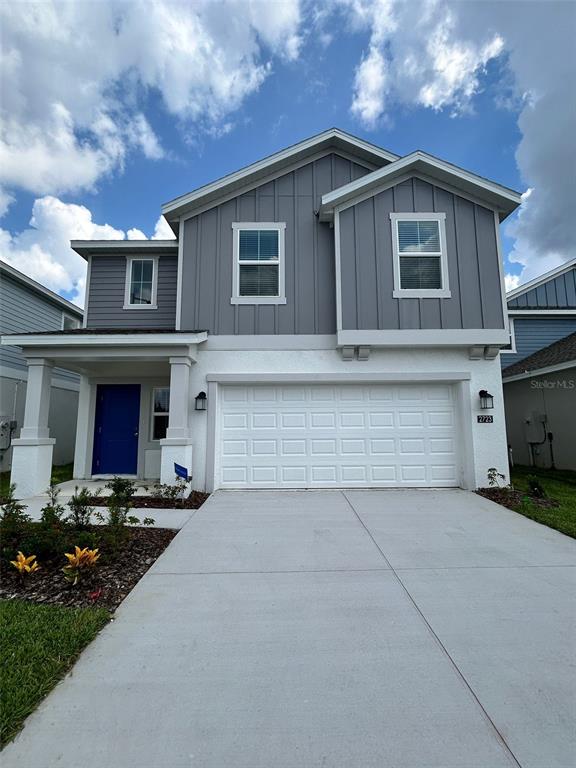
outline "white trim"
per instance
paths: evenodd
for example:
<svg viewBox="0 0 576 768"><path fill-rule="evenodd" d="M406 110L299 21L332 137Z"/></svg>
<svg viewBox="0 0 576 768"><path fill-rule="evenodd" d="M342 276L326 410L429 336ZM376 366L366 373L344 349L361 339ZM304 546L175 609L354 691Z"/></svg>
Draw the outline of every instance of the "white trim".
<svg viewBox="0 0 576 768"><path fill-rule="evenodd" d="M517 192L420 151L416 151L352 182L324 195L322 199L321 211L325 216L327 210L355 198L369 187L376 187L381 181L412 169L419 170L430 170L433 176L438 173L447 180L454 180L456 187L463 185L465 190L469 191L473 190L478 192L483 199L487 197L505 215L511 213L521 203L521 195Z"/></svg>
<svg viewBox="0 0 576 768"><path fill-rule="evenodd" d="M165 217L169 214L178 215L182 208L192 205L231 186L239 187L252 176L265 173L267 169L280 164L288 164L291 159L303 153L311 153L324 145L327 149L333 144L336 151L340 144L353 150L359 150L366 155L376 161L392 162L398 160L399 156L337 129L333 128L291 146L249 165L218 180L189 193L180 196L164 204L161 210Z"/></svg>
<svg viewBox="0 0 576 768"><path fill-rule="evenodd" d="M341 264L341 252L340 229L340 212L337 208L334 213L334 233L335 255L335 276L336 298L336 324L337 332L341 331L343 323L342 318L342 287Z"/></svg>
<svg viewBox="0 0 576 768"><path fill-rule="evenodd" d="M233 294L229 303L236 305L275 305L286 304L285 287L285 238L286 222L233 222L232 226L233 234ZM240 268L244 266L256 265L277 266L278 270L278 296L243 296L239 295L240 275ZM278 259L263 261L239 261L239 240L241 231L262 231L264 230L273 230L278 232Z"/></svg>
<svg viewBox="0 0 576 768"><path fill-rule="evenodd" d="M521 285L507 293L507 301L514 299L533 289L538 287L551 280L569 271L576 266L576 258L574 258L561 265L526 283Z"/></svg>
<svg viewBox="0 0 576 768"><path fill-rule="evenodd" d="M507 314L513 316L525 316L523 317L532 316L537 317L542 315L555 316L572 316L576 315L576 309L571 308L563 309L516 309L512 308L507 310Z"/></svg>
<svg viewBox="0 0 576 768"><path fill-rule="evenodd" d="M244 384L277 383L281 384L298 383L313 383L317 382L328 383L397 382L412 382L416 381L429 382L452 382L463 381L471 379L471 373L459 371L419 372L386 372L325 372L303 373L249 373L245 374L233 373L206 373L206 382L215 382L221 384Z"/></svg>
<svg viewBox="0 0 576 768"><path fill-rule="evenodd" d="M508 317L508 323L510 339L511 347L510 349L500 348L500 355L509 354L517 354L514 321L513 317Z"/></svg>
<svg viewBox="0 0 576 768"><path fill-rule="evenodd" d="M94 333L46 335L42 334L7 334L0 337L0 345L13 345L23 347L88 347L92 348L96 346L107 347L141 347L156 346L193 345L205 342L208 336L206 332L192 333L151 333L99 334L96 329Z"/></svg>
<svg viewBox="0 0 576 768"><path fill-rule="evenodd" d="M210 493L215 490L216 464L216 451L217 435L219 431L218 419L220 410L219 401L220 389L216 381L208 381L207 388L207 424L206 447L205 478L205 484L206 490Z"/></svg>
<svg viewBox="0 0 576 768"><path fill-rule="evenodd" d="M88 310L90 291L90 287L92 264L92 258L90 255L87 259L87 270L85 288L84 303L84 307L82 327L86 328L88 320Z"/></svg>
<svg viewBox="0 0 576 768"><path fill-rule="evenodd" d="M507 306L504 271L504 257L501 244L500 229L500 222L499 217L496 211L494 211L494 218L495 232L497 256L500 282L502 309L502 315L504 322L506 322L507 312Z"/></svg>
<svg viewBox="0 0 576 768"><path fill-rule="evenodd" d="M383 346L444 347L448 346L499 345L506 345L509 339L507 329L407 329L405 330L342 330L337 333L338 346L357 346L362 345Z"/></svg>
<svg viewBox="0 0 576 768"><path fill-rule="evenodd" d="M0 273L4 272L10 277L32 289L36 292L49 299L67 311L77 315L82 322L83 316L83 310L79 307L37 282L5 262L0 260Z"/></svg>
<svg viewBox="0 0 576 768"><path fill-rule="evenodd" d="M125 290L123 310L157 310L158 262L159 256L147 256L131 255L126 257ZM153 264L151 304L131 304L130 300L132 276L132 266L135 261L149 261Z"/></svg>
<svg viewBox="0 0 576 768"><path fill-rule="evenodd" d="M183 281L184 246L184 222L180 218L179 227L178 249L177 262L177 275L176 298L175 327L176 330L180 330L182 323L182 303Z"/></svg>
<svg viewBox="0 0 576 768"><path fill-rule="evenodd" d="M336 334L319 334L315 335L305 334L300 335L292 334L279 334L275 335L269 334L259 335L253 334L237 335L209 335L202 349L206 351L241 351L268 350L272 351L291 350L295 351L308 350L336 349Z"/></svg>
<svg viewBox="0 0 576 768"><path fill-rule="evenodd" d="M518 380L527 379L558 372L572 368L576 368L576 359L558 364L528 371L508 377L503 377L503 383L513 382Z"/></svg>
<svg viewBox="0 0 576 768"><path fill-rule="evenodd" d="M86 259L92 254L116 252L120 251L132 253L137 256L142 251L151 251L159 253L171 253L177 251L178 247L178 239L175 238L171 240L70 240L70 248Z"/></svg>
<svg viewBox="0 0 576 768"><path fill-rule="evenodd" d="M451 293L449 286L449 280L446 241L445 222L446 214L441 212L394 213L390 213L392 244L394 285L392 294L394 298L451 298ZM405 289L401 287L400 264L400 258L414 256L434 256L440 258L441 276L442 287L438 289ZM399 221L434 221L438 223L440 246L440 253L407 254L400 252L398 226Z"/></svg>

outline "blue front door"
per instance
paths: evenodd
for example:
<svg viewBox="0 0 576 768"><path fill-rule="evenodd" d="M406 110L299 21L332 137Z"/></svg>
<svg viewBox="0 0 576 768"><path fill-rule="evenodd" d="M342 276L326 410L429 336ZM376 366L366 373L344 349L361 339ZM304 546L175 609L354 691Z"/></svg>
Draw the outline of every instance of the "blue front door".
<svg viewBox="0 0 576 768"><path fill-rule="evenodd" d="M139 421L140 415L140 385L97 385L97 393L92 470L92 474L137 474Z"/></svg>

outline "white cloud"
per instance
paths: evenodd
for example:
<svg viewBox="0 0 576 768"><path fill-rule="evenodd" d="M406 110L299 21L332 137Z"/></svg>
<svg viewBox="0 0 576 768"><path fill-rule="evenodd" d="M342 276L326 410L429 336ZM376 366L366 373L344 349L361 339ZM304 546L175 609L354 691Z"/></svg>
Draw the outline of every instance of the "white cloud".
<svg viewBox="0 0 576 768"><path fill-rule="evenodd" d="M573 31L576 27L576 4L563 2L500 2L495 14L494 4L482 2L451 3L431 0L419 3L396 0L339 0L354 25L369 30L370 40L368 52L357 66L351 110L370 129L387 116L393 106L401 105L450 111L453 116L472 110L474 97L481 89L481 76L490 62L499 57L504 70L500 88L493 86L491 93L497 106L512 105L519 111L518 125L522 135L516 154L517 164L524 183L533 190L523 201L520 212L505 229L515 242L509 260L522 265L521 281L526 281L574 256L573 217L576 198L576 143L576 113L570 91L576 75L576 60L573 54Z"/></svg>
<svg viewBox="0 0 576 768"><path fill-rule="evenodd" d="M506 274L505 277L505 288L507 292L508 292L518 287L520 283L520 278L518 275Z"/></svg>
<svg viewBox="0 0 576 768"><path fill-rule="evenodd" d="M166 111L193 130L213 130L255 90L271 72L270 58L274 56L293 61L301 49L299 0L286 0L281 3L252 0L248 4L227 0L218 3L202 0L193 4L161 0L151 3L144 0L70 3L57 0L45 0L41 2L0 4L3 45L0 62L2 96L0 115L0 180L8 192L19 188L35 194L59 194L92 188L101 177L122 168L129 152L140 151L149 159L160 159L165 151L143 111L148 91L157 94Z"/></svg>
<svg viewBox="0 0 576 768"><path fill-rule="evenodd" d="M56 292L71 295L71 300L82 306L84 299L86 261L70 248L70 239L88 240L147 239L144 233L134 227L126 233L109 225L95 222L89 209L81 205L65 203L51 195L35 200L28 228L15 235L0 228L0 251L2 259L32 278ZM173 239L174 234L164 218L160 216L155 225L151 239Z"/></svg>

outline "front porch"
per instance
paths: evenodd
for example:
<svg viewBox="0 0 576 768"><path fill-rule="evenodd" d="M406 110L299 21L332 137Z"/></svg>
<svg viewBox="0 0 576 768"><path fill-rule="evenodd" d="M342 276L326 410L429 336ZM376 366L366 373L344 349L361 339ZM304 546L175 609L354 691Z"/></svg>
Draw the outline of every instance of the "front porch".
<svg viewBox="0 0 576 768"><path fill-rule="evenodd" d="M174 482L174 463L192 469L194 422L206 414L194 414L194 399L198 393L191 386L191 372L196 361L198 344L206 340L207 334L150 331L114 333L82 330L64 334L34 334L6 338L22 347L28 363L29 373L24 420L19 437L13 441L12 482L16 484L18 497L33 497L43 493L49 485L55 439L50 436L47 422L50 400L52 368L57 366L78 372L81 377L74 461L74 480L79 482L120 474L130 476L140 481Z"/></svg>

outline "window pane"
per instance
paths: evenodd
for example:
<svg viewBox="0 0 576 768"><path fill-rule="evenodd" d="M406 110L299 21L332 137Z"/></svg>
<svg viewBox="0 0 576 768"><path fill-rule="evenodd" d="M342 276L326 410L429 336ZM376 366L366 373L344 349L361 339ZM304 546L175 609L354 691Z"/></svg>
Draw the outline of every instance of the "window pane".
<svg viewBox="0 0 576 768"><path fill-rule="evenodd" d="M442 289L440 257L433 257L429 256L415 257L400 257L400 280L402 289Z"/></svg>
<svg viewBox="0 0 576 768"><path fill-rule="evenodd" d="M132 261L132 282L140 282L142 278L142 261Z"/></svg>
<svg viewBox="0 0 576 768"><path fill-rule="evenodd" d="M240 265L240 277L239 296L278 296L279 289L278 270L278 265Z"/></svg>
<svg viewBox="0 0 576 768"><path fill-rule="evenodd" d="M160 440L165 438L168 425L168 416L162 416L154 416L153 431L153 440Z"/></svg>
<svg viewBox="0 0 576 768"><path fill-rule="evenodd" d="M154 389L153 402L153 413L169 413L169 397L170 391L168 387L164 388L158 388Z"/></svg>
<svg viewBox="0 0 576 768"><path fill-rule="evenodd" d="M79 327L79 321L75 318L65 315L64 314L63 321L63 329L66 330L75 329Z"/></svg>
<svg viewBox="0 0 576 768"><path fill-rule="evenodd" d="M141 261L142 275L142 281L151 283L153 275L153 261Z"/></svg>
<svg viewBox="0 0 576 768"><path fill-rule="evenodd" d="M399 248L400 252L412 252L421 253L440 252L439 223L436 221L414 221L398 221L398 232Z"/></svg>
<svg viewBox="0 0 576 768"><path fill-rule="evenodd" d="M244 261L248 260L259 261L273 260L278 258L278 230L241 230L239 234L239 257L240 261Z"/></svg>
<svg viewBox="0 0 576 768"><path fill-rule="evenodd" d="M258 231L248 230L241 230L239 234L239 256L240 260L258 260L259 242Z"/></svg>

